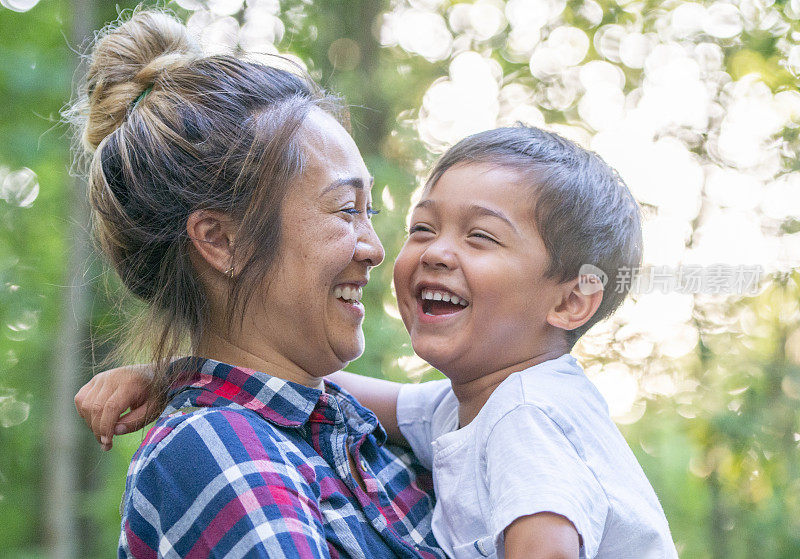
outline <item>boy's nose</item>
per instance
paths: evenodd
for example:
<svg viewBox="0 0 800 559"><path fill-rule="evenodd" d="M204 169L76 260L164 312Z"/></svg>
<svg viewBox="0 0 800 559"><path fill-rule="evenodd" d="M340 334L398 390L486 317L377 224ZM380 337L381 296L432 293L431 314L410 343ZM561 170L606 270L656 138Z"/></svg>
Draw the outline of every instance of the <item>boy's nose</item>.
<svg viewBox="0 0 800 559"><path fill-rule="evenodd" d="M420 260L423 266L435 268L452 269L456 267L456 259L454 254L450 248L441 240L437 240L428 246L421 255Z"/></svg>

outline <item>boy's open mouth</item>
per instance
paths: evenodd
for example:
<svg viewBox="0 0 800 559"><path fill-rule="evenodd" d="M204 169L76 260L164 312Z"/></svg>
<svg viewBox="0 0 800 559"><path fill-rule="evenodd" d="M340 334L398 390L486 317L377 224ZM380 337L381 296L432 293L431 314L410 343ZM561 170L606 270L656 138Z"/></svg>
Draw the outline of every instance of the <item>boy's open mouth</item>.
<svg viewBox="0 0 800 559"><path fill-rule="evenodd" d="M423 288L419 294L422 310L426 315L437 316L459 312L469 305L468 301L446 290Z"/></svg>

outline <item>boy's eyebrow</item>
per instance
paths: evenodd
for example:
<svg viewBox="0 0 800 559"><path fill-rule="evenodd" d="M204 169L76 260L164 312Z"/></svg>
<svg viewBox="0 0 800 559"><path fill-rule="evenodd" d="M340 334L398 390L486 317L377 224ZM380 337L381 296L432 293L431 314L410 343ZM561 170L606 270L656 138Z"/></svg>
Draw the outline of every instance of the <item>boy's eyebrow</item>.
<svg viewBox="0 0 800 559"><path fill-rule="evenodd" d="M341 178L334 181L323 190L321 194L323 195L332 190L343 187L350 186L361 191L366 187L362 179L358 177L349 177L347 178ZM370 176L368 187L371 188L374 183L374 177Z"/></svg>
<svg viewBox="0 0 800 559"><path fill-rule="evenodd" d="M516 233L518 232L516 227L513 224L509 218L508 218L502 213L496 210L475 204L471 204L468 208L468 212L481 216L488 216L497 218L503 221Z"/></svg>
<svg viewBox="0 0 800 559"><path fill-rule="evenodd" d="M516 233L518 233L517 229L508 217L507 217L502 213L496 210L476 204L472 204L467 207L468 214L469 213L480 216L488 216L497 218L503 221ZM431 199L426 199L417 204L414 209L418 209L437 206L436 205L435 201Z"/></svg>

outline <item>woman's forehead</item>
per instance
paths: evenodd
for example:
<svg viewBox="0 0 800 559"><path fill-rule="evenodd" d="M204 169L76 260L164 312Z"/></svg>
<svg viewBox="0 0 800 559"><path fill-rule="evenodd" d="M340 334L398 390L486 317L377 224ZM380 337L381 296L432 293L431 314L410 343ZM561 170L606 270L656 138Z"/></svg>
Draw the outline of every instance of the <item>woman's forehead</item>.
<svg viewBox="0 0 800 559"><path fill-rule="evenodd" d="M311 187L321 192L336 181L368 188L371 186L371 176L367 170L360 153L350 135L334 118L323 111L315 109L308 116L304 122L299 134L300 144L304 157L304 170L300 179Z"/></svg>
<svg viewBox="0 0 800 559"><path fill-rule="evenodd" d="M299 131L299 135L303 144L313 150L323 151L332 148L346 146L358 151L352 138L345 128L330 114L319 108L312 108L304 119Z"/></svg>

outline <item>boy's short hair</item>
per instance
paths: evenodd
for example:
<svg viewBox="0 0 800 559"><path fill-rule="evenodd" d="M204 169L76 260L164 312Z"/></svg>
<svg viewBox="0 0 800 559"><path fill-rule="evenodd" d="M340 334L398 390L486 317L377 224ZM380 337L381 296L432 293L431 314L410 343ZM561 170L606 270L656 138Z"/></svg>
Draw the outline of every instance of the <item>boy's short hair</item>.
<svg viewBox="0 0 800 559"><path fill-rule="evenodd" d="M461 140L440 158L427 181L426 189L432 188L445 172L456 165L468 163L487 163L516 168L532 186L534 222L549 254L550 264L544 276L562 281L578 278L583 265L589 264L599 268L607 277L601 305L586 324L567 333L570 347L593 325L612 314L621 304L631 287L633 271L640 266L642 257L642 236L639 206L621 177L598 155L554 133L521 124L513 127L500 128L478 133Z"/></svg>

